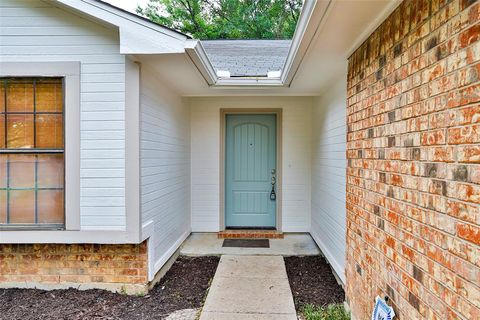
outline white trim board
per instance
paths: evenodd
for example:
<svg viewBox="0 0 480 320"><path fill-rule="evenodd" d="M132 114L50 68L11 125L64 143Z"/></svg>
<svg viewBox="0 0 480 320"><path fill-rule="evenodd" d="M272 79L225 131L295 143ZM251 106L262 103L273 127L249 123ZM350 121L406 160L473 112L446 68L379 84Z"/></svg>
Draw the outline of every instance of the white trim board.
<svg viewBox="0 0 480 320"><path fill-rule="evenodd" d="M125 82L125 135L126 139L125 148L125 194L126 216L126 229L130 237L139 239L141 230L140 214L141 210L140 199L140 73L141 71L140 64L134 62L127 57L125 63L126 63Z"/></svg>
<svg viewBox="0 0 480 320"><path fill-rule="evenodd" d="M188 237L191 233L190 229L180 236L170 248L161 256L155 260L155 248L154 243L155 235L154 220L150 220L142 226L142 241L147 239L148 243L148 281L152 281L157 273L168 261Z"/></svg>
<svg viewBox="0 0 480 320"><path fill-rule="evenodd" d="M188 237L190 235L191 231L189 230L182 235L165 253L154 262L154 266L152 272L152 278L150 278L150 270L149 273L149 281L153 280L153 279L155 275L178 249Z"/></svg>
<svg viewBox="0 0 480 320"><path fill-rule="evenodd" d="M345 271L341 266L334 258L334 256L328 249L320 239L320 238L313 233L309 232L312 237L317 244L320 249L329 263L332 267L337 275L340 279L343 285L347 284L346 283L346 280Z"/></svg>

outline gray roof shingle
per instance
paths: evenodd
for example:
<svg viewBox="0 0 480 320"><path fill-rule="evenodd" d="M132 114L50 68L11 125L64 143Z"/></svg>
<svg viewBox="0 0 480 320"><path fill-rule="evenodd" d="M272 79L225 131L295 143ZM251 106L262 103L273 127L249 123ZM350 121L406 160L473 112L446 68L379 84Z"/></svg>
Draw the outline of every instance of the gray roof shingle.
<svg viewBox="0 0 480 320"><path fill-rule="evenodd" d="M291 40L208 40L201 42L215 70L229 71L232 77L244 77L267 76L268 71L277 71L282 70L291 44Z"/></svg>

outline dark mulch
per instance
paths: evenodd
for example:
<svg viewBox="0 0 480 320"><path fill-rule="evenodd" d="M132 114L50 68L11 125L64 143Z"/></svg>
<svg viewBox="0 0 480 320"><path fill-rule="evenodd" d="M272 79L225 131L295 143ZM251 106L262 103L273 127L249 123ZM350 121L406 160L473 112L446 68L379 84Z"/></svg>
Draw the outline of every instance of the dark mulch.
<svg viewBox="0 0 480 320"><path fill-rule="evenodd" d="M31 319L119 319L125 320L134 319L161 319L173 311L190 308L198 308L202 306L207 290L213 277L219 261L219 257L204 257L192 258L180 257L156 286L144 297L117 294L102 290L95 290L79 291L74 289L49 291L30 289L0 289L0 319L20 319L24 320Z"/></svg>
<svg viewBox="0 0 480 320"><path fill-rule="evenodd" d="M333 303L343 303L345 298L344 290L337 282L329 265L323 256L307 256L305 257L285 257L286 268L295 303L297 310L301 310L305 305L310 304L318 306L324 306Z"/></svg>

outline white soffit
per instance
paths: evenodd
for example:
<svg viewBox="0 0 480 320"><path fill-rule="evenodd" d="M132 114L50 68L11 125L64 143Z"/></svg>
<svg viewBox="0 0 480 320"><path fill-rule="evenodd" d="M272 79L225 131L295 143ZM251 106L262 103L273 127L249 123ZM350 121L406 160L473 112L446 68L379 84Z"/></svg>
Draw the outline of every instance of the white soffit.
<svg viewBox="0 0 480 320"><path fill-rule="evenodd" d="M57 0L57 2L71 8L112 25L118 27L120 36L120 54L152 54L181 53L185 53L185 44L188 37L178 32L156 24L134 14L125 11L103 2L95 0Z"/></svg>
<svg viewBox="0 0 480 320"><path fill-rule="evenodd" d="M372 0L350 1L334 0L328 8L327 15L312 42L291 84L290 89L300 95L320 95L331 87L333 83L341 77L346 78L348 58L393 11L401 2L400 0Z"/></svg>

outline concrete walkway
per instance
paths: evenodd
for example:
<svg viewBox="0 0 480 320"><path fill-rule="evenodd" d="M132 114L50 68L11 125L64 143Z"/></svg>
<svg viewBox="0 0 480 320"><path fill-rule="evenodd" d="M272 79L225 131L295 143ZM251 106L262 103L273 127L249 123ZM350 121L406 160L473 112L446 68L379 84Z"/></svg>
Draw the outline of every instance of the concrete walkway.
<svg viewBox="0 0 480 320"><path fill-rule="evenodd" d="M222 255L204 306L199 320L297 320L293 299L286 272L283 256L256 256L234 255Z"/></svg>

